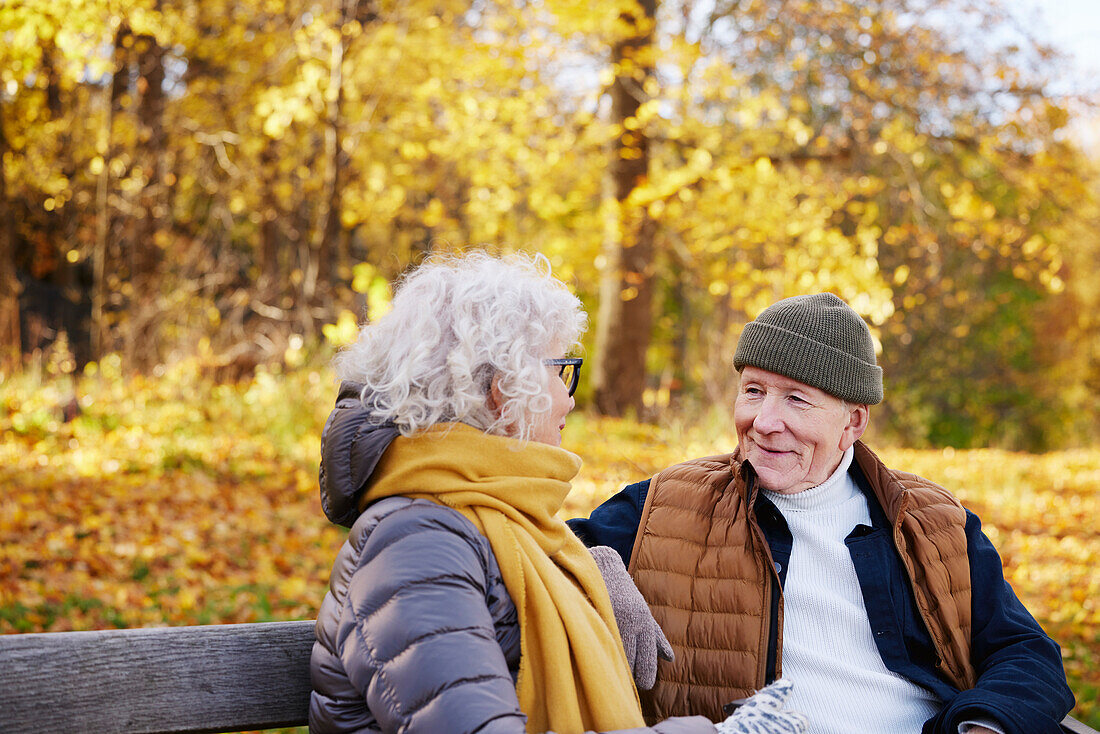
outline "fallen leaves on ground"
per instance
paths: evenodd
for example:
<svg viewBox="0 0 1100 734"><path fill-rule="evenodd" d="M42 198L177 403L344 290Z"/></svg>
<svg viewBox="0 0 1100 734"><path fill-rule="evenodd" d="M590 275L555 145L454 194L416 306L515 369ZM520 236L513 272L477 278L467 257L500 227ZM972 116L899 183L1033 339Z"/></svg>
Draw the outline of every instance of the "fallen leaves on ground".
<svg viewBox="0 0 1100 734"><path fill-rule="evenodd" d="M313 618L325 592L331 564L346 532L325 521L317 495L316 476L321 427L336 394L332 376L324 370L304 370L285 375L262 372L249 382L231 386L212 384L184 365L157 378L122 379L105 365L97 376L79 382L80 415L66 423L60 411L76 385L34 378L8 379L0 390L0 633L238 622ZM1094 571L1100 560L1100 449L1029 455L992 450L928 451L883 448L878 452L887 464L925 476L950 489L983 519L983 528L1002 554L1006 576L1024 603L1063 648L1067 672L1079 702L1075 715L1094 726L1100 725L1100 576ZM645 479L676 460L730 451L736 442L730 426L712 417L690 425L676 420L660 426L577 414L570 418L563 445L581 455L585 462L562 514L567 517L583 515L627 483Z"/></svg>

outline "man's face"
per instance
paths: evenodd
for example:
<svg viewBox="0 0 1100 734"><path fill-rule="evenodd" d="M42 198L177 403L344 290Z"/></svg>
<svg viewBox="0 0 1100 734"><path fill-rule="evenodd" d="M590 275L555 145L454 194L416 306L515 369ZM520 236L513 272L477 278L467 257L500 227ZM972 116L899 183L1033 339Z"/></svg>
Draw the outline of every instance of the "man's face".
<svg viewBox="0 0 1100 734"><path fill-rule="evenodd" d="M838 466L844 452L858 440L866 427L869 413L867 405L850 405L821 390L789 378L747 365L741 373L740 385L734 409L734 419L742 454L752 465L763 488L785 494L793 494L818 485L827 479Z"/></svg>

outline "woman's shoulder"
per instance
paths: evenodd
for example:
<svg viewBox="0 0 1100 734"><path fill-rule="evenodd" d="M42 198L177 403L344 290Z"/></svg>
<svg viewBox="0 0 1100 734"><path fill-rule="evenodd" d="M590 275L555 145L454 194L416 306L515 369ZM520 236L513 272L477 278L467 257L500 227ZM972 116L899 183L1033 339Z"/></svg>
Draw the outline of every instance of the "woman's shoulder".
<svg viewBox="0 0 1100 734"><path fill-rule="evenodd" d="M374 557L393 545L399 545L406 549L421 545L432 547L442 544L452 547L466 545L485 568L493 565L491 547L486 537L479 532L472 522L457 510L428 500L396 496L383 499L369 505L359 517L349 533L349 543L361 556ZM452 553L451 557L456 561L461 554Z"/></svg>
<svg viewBox="0 0 1100 734"><path fill-rule="evenodd" d="M376 501L366 507L352 528L352 534L360 533L369 534L383 530L383 532L411 532L444 530L466 535L483 537L471 521L458 511L450 507L425 499L415 499L403 496L393 496Z"/></svg>

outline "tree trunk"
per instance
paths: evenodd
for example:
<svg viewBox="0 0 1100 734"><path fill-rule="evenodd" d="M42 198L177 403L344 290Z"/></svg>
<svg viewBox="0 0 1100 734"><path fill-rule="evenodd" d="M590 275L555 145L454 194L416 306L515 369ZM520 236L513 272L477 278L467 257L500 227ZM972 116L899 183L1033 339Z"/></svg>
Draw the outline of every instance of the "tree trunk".
<svg viewBox="0 0 1100 734"><path fill-rule="evenodd" d="M343 151L344 133L345 99L343 66L354 35L347 32L346 27L353 22L362 26L378 18L373 0L337 0L339 7L337 30L340 38L332 48L329 71L329 94L323 134L321 160L323 177L321 203L312 244L308 251L309 261L303 266L304 280L302 290L304 304L298 306L308 311L303 324L309 333L313 333L319 315L332 313L339 280L350 276L350 233L345 231L341 222L342 200L348 157Z"/></svg>
<svg viewBox="0 0 1100 734"><path fill-rule="evenodd" d="M267 137L261 155L261 169L265 174L265 180L261 212L260 243L258 258L259 281L257 290L260 299L265 302L271 302L283 289L285 282L281 282L279 254L282 249L278 220L281 215L279 202L273 185L277 177L272 173L275 169L278 156L275 141Z"/></svg>
<svg viewBox="0 0 1100 734"><path fill-rule="evenodd" d="M114 347L106 317L108 284L107 272L116 270L108 266L113 262L117 265L117 258L112 256L112 245L115 222L115 214L110 202L110 192L113 187L111 165L115 154L114 131L114 122L121 110L122 98L128 83L128 54L126 37L129 33L128 27L123 23L116 32L114 44L112 79L110 86L103 91L107 94L103 135L99 151L104 163L97 182L96 211L96 238L92 255L91 337L92 341L92 359L99 360ZM116 271L113 277L119 277Z"/></svg>
<svg viewBox="0 0 1100 734"><path fill-rule="evenodd" d="M649 139L635 120L639 108L647 97L646 86L654 84L653 35L658 0L639 0L633 14L625 14L621 17L634 31L614 47L611 58L617 74L611 90L614 121L620 130L614 146L610 175L615 202L616 222L610 227L604 246L605 266L602 272L593 376L595 408L604 415L620 416L632 411L641 413L646 379L646 353L649 345L652 320L654 240L657 227L645 208L627 203L631 192L646 181L649 159Z"/></svg>
<svg viewBox="0 0 1100 734"><path fill-rule="evenodd" d="M343 140L343 110L345 98L343 86L343 65L350 39L344 28L346 24L358 19L360 3L355 0L341 0L339 18L339 39L333 46L330 59L329 94L323 141L323 189L313 255L315 259L314 282L307 282L306 293L309 301L325 308L331 305L336 265L346 266L346 263L338 263L343 249L340 245L341 223L340 219L345 157L342 150Z"/></svg>
<svg viewBox="0 0 1100 734"><path fill-rule="evenodd" d="M132 280L134 298L131 304L131 324L128 356L131 364L143 371L156 363L158 356L153 346L157 343L156 334L161 318L160 292L163 238L166 233L163 223L166 217L165 174L166 136L164 128L165 99L163 85L165 77L163 61L165 52L153 36L137 36L134 44L138 69L137 87L139 98L137 114L139 135L137 160L146 178L138 197L136 236L131 244Z"/></svg>
<svg viewBox="0 0 1100 734"><path fill-rule="evenodd" d="M6 184L6 172L4 164L9 147L7 140L3 133L3 103L0 99L0 368L7 368L18 363L21 351L19 296L20 288L15 271L15 217L8 199Z"/></svg>
<svg viewBox="0 0 1100 734"><path fill-rule="evenodd" d="M77 203L70 198L61 202L43 223L43 232L55 264L48 277L49 282L58 288L65 303L57 324L58 338L65 335L77 366L81 367L90 360L90 329L88 309L89 293L80 274L85 266L78 261L82 245L78 234L81 215ZM43 65L47 83L47 108L51 120L77 119L86 114L81 95L65 94L59 69L63 64L61 50L52 41L43 45ZM72 125L64 125L57 133L54 154L57 168L70 191L76 188L78 166L74 150ZM78 258L70 257L70 250L77 250Z"/></svg>

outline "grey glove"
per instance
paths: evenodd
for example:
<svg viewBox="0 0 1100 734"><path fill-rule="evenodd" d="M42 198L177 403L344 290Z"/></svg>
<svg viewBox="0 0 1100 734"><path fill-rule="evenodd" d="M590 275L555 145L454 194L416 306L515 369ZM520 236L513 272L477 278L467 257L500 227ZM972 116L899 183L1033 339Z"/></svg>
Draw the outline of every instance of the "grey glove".
<svg viewBox="0 0 1100 734"><path fill-rule="evenodd" d="M791 681L781 678L757 692L723 721L715 724L718 734L804 734L808 728L808 720L802 713L782 709L793 687Z"/></svg>
<svg viewBox="0 0 1100 734"><path fill-rule="evenodd" d="M596 546L589 549L603 578L608 591L624 648L635 682L639 689L648 690L655 686L657 671L657 659L673 660L673 651L667 639L654 618L647 604L628 573L619 554L612 548L605 546Z"/></svg>

